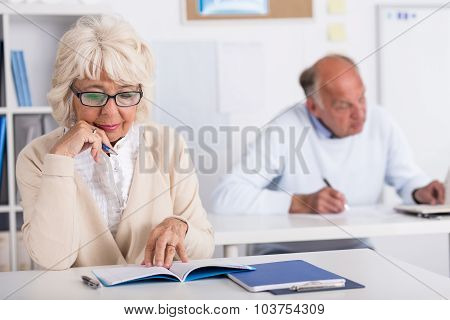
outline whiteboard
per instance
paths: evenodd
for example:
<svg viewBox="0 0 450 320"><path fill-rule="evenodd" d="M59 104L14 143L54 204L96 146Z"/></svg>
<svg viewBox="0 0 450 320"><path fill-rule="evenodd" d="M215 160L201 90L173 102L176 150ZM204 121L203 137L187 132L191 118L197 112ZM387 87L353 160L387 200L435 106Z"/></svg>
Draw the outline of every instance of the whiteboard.
<svg viewBox="0 0 450 320"><path fill-rule="evenodd" d="M219 112L218 103L218 82L217 43L213 41L168 41L151 41L154 56L156 61L155 66L155 94L152 115L154 120L177 129L183 136L188 146L191 157L197 170L200 188L200 196L206 208L211 208L210 195L211 191L217 183L223 171L223 163L217 163L219 159L226 159L227 143L223 134L210 134L212 129L228 126L230 122L229 115ZM212 149L217 153L217 157L212 157ZM204 135L199 133L205 128ZM213 170L216 164L217 171ZM209 149L205 150L205 144Z"/></svg>
<svg viewBox="0 0 450 320"><path fill-rule="evenodd" d="M223 113L251 113L260 112L265 106L266 97L265 74L265 68L266 62L264 56L264 49L261 43L255 42L246 42L242 43L236 42L225 42L219 44L218 56L219 78L219 110Z"/></svg>
<svg viewBox="0 0 450 320"><path fill-rule="evenodd" d="M378 7L377 21L378 33L378 97L379 103L391 113L406 135L413 150L416 161L431 177L443 180L450 165L450 5L442 8L427 6L390 6L384 5Z"/></svg>

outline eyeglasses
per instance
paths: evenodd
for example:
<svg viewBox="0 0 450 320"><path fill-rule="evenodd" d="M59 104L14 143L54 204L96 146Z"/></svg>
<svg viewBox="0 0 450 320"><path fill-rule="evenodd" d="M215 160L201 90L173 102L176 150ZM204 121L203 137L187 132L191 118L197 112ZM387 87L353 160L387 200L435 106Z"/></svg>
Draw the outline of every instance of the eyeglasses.
<svg viewBox="0 0 450 320"><path fill-rule="evenodd" d="M138 104L142 98L143 94L142 90L137 91L123 92L118 93L114 95L109 95L105 93L99 92L78 92L71 84L70 88L84 106L93 107L102 107L106 105L110 99L114 99L117 106L122 107L130 107Z"/></svg>

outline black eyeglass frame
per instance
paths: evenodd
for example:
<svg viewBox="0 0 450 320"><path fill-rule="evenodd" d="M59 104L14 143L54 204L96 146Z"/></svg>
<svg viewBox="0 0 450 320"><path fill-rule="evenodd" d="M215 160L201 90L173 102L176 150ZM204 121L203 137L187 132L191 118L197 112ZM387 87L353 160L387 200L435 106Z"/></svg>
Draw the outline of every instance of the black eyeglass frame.
<svg viewBox="0 0 450 320"><path fill-rule="evenodd" d="M125 108L134 106L140 103L141 100L143 96L143 92L142 91L140 83L139 86L139 91L129 91L116 93L115 95L108 95L107 93L101 92L94 92L90 91L82 92L79 91L72 85L69 86L71 90L74 94L79 100L81 104L87 107L94 108L99 108L103 107L108 103L110 99L114 99L115 103L118 107ZM90 94L88 93L102 94L106 96L107 96L107 98L104 104L97 106L93 106L84 104L81 98L82 94ZM128 93L139 93L139 99L137 103L132 105L123 106L118 104L116 97L121 94L126 94Z"/></svg>

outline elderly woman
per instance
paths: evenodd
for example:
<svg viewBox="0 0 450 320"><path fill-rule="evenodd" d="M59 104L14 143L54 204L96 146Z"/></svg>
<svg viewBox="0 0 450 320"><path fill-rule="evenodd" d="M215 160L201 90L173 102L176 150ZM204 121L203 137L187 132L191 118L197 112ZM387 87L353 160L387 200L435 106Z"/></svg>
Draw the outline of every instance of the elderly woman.
<svg viewBox="0 0 450 320"><path fill-rule="evenodd" d="M55 119L61 127L31 142L20 154L17 161L17 181L23 201L24 217L23 233L26 246L32 259L43 268L58 270L79 266L137 263L169 267L175 257L183 261L210 257L214 249L213 232L198 194L198 183L183 140L165 127L147 121L150 105L149 98L152 70L152 60L148 46L140 39L129 24L114 17L82 17L62 38L57 53L51 88L48 97Z"/></svg>

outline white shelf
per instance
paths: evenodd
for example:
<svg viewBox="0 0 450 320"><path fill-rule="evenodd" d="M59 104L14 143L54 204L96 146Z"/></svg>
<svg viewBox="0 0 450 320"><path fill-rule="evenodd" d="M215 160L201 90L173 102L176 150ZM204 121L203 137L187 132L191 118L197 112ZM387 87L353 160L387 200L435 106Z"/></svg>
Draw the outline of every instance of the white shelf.
<svg viewBox="0 0 450 320"><path fill-rule="evenodd" d="M51 114L52 110L50 106L33 106L29 107L22 107L4 108L0 108L0 114L6 114L10 113L14 115L17 114Z"/></svg>
<svg viewBox="0 0 450 320"><path fill-rule="evenodd" d="M9 211L13 211L17 213L18 212L22 212L23 210L23 208L19 205L12 206L6 205L0 205L0 214L3 213L8 213Z"/></svg>
<svg viewBox="0 0 450 320"><path fill-rule="evenodd" d="M12 206L6 205L0 205L0 214L2 213L6 213L10 211L18 212L22 212L23 210L23 208L19 205Z"/></svg>
<svg viewBox="0 0 450 320"><path fill-rule="evenodd" d="M6 214L10 212L11 211L17 213L19 212L23 212L23 208L19 205L14 206L4 205L0 205L0 214Z"/></svg>
<svg viewBox="0 0 450 320"><path fill-rule="evenodd" d="M13 114L50 114L53 112L52 111L51 107L47 106L33 106L29 107L21 107L11 108L12 115Z"/></svg>
<svg viewBox="0 0 450 320"><path fill-rule="evenodd" d="M21 15L25 15L29 16L38 15L61 16L74 16L93 15L97 15L108 10L103 6L95 5L97 6L88 6L80 4L52 4L54 5L40 3L34 4L18 4L4 3L3 0L0 4L0 14Z"/></svg>

